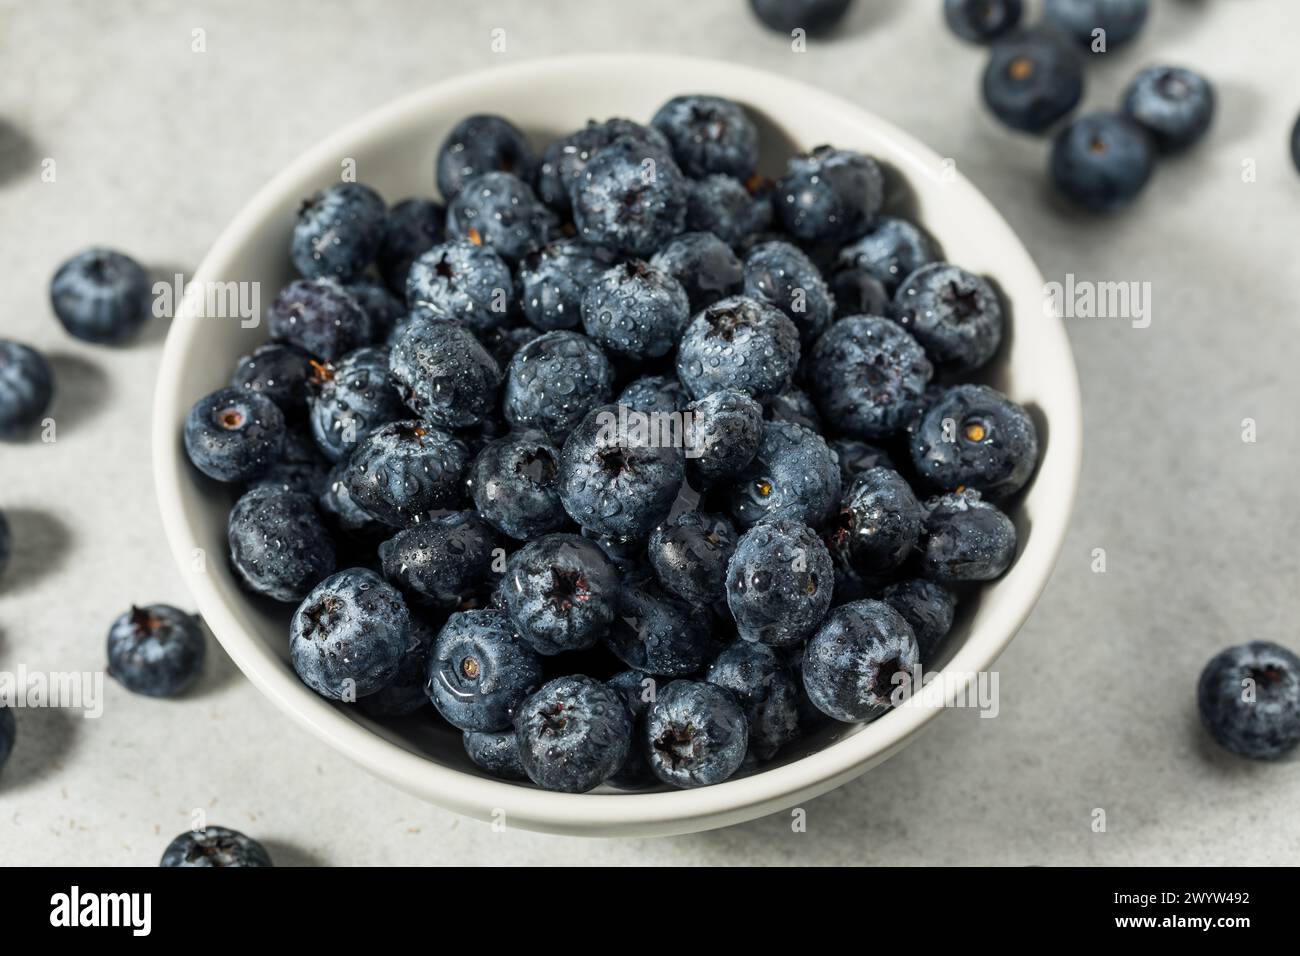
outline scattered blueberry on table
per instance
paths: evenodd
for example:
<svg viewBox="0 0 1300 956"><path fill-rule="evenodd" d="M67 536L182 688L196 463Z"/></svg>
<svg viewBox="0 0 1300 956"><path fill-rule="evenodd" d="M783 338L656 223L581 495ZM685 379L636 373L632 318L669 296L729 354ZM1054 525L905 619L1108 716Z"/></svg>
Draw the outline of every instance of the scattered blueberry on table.
<svg viewBox="0 0 1300 956"><path fill-rule="evenodd" d="M273 863L265 848L257 841L237 831L219 826L208 826L202 830L185 832L178 836L167 846L159 866L167 868L272 867Z"/></svg>
<svg viewBox="0 0 1300 956"><path fill-rule="evenodd" d="M1017 27L1023 13L1023 0L944 0L944 13L947 24L956 35L973 43L989 43Z"/></svg>
<svg viewBox="0 0 1300 956"><path fill-rule="evenodd" d="M190 688L201 675L206 655L206 642L198 617L168 605L157 604L131 608L113 623L108 636L108 673L133 693L162 698L176 697Z"/></svg>
<svg viewBox="0 0 1300 956"><path fill-rule="evenodd" d="M96 247L77 254L59 266L51 281L50 296L54 313L66 330L75 337L95 344L117 344L132 338L149 316L152 285L147 271L132 258L118 251Z"/></svg>
<svg viewBox="0 0 1300 956"><path fill-rule="evenodd" d="M1279 759L1293 751L1300 742L1300 657L1288 649L1270 641L1254 641L1224 649L1208 662L1199 678L1197 700L1202 723L1219 745L1240 756L1264 760Z"/></svg>
<svg viewBox="0 0 1300 956"><path fill-rule="evenodd" d="M27 345L6 339L0 339L0 439L16 439L39 422L49 406L54 394L54 376L49 364L41 354Z"/></svg>

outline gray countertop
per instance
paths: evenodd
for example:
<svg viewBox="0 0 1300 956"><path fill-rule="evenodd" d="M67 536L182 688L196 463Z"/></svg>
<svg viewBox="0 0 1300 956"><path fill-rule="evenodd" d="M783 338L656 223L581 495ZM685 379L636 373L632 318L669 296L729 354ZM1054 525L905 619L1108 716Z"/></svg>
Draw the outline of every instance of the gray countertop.
<svg viewBox="0 0 1300 956"><path fill-rule="evenodd" d="M274 171L336 127L409 90L496 63L590 51L669 51L743 62L816 83L895 122L955 161L1016 227L1048 278L1150 282L1153 310L1147 329L1121 319L1066 319L1085 393L1085 459L1081 495L1060 565L1037 610L1000 663L1001 715L992 721L958 709L887 764L807 806L807 832L794 833L785 814L710 833L659 840L580 840L491 828L422 803L370 777L281 717L213 644L210 670L196 694L175 703L133 697L109 680L98 721L52 708L19 712L19 746L0 783L0 859L12 863L152 864L194 811L263 839L280 863L367 864L818 864L1295 863L1300 857L1300 760L1253 766L1216 751L1197 727L1193 688L1202 663L1222 645L1262 637L1297 647L1296 409L1300 407L1300 259L1294 254L1300 183L1285 148L1300 100L1295 50L1300 5L1282 0L1224 4L1155 0L1152 21L1136 45L1095 58L1085 105L1108 108L1137 67L1158 59L1201 68L1219 87L1219 117L1209 140L1188 157L1164 163L1138 206L1115 219L1085 220L1061 211L1042 188L1045 144L997 128L977 101L982 55L946 33L935 2L861 0L840 36L798 54L756 24L741 2L422 2L306 3L20 2L0 1L0 112L1 334L30 342L52 356L59 381L56 442L0 446L0 506L10 514L18 553L0 592L0 670L99 670L108 622L132 602L189 602L164 542L150 475L149 418L164 321L127 349L99 349L70 340L50 316L47 279L65 255L96 241L127 249L165 275L192 271L224 224ZM506 53L490 52L492 29L506 30ZM1245 418L1256 421L1257 442L1241 441ZM1106 573L1093 572L1096 548L1106 549Z"/></svg>

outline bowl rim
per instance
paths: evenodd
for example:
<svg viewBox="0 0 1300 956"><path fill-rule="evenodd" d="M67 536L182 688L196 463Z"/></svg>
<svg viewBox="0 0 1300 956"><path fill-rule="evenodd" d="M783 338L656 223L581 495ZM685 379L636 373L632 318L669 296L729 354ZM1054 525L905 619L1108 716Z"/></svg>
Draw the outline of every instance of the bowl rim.
<svg viewBox="0 0 1300 956"><path fill-rule="evenodd" d="M252 683L301 726L384 780L449 809L485 820L503 811L510 825L576 835L681 833L744 821L793 805L844 783L897 751L938 714L937 707L903 708L812 753L754 774L701 789L614 794L563 794L462 772L415 754L354 720L308 689L237 622L209 575L190 572L190 558L201 540L184 504L183 483L195 481L178 448L177 425L187 409L181 362L199 323L183 298L166 338L155 393L153 421L153 470L160 511L173 556L208 627ZM725 76L756 99L768 91L810 98L889 141L896 151L932 169L941 169L941 157L904 131L849 101L805 83L745 65L676 55L619 53L535 59L452 78L405 95L346 124L296 158L265 184L225 227L190 279L195 284L228 277L228 265L254 229L324 162L336 159L348 144L378 138L437 108L437 102L488 84L529 83L573 72L590 80L602 70L665 72L682 78L681 85L708 89L706 76ZM1039 465L1038 481L1050 462L1055 493L1037 506L1031 531L1012 568L1022 567L1020 586L1000 595L994 620L983 623L977 645L974 631L944 669L970 675L943 687L945 710L977 672L987 670L1020 630L1049 579L1062 549L1077 491L1082 457L1081 396L1070 346L1061 320L1043 319L1051 324L1043 343L1062 372L1047 451ZM1007 247L1042 284L1042 276L1027 250L997 209L956 169L946 169L950 187L962 190L996 236L991 240Z"/></svg>

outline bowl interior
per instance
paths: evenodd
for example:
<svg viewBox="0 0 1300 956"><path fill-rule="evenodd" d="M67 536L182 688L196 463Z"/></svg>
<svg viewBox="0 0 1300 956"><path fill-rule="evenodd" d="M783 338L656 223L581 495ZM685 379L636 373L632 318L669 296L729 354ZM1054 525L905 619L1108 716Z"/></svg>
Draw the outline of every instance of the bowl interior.
<svg viewBox="0 0 1300 956"><path fill-rule="evenodd" d="M434 195L433 166L437 147L454 122L473 112L501 113L516 122L538 146L593 119L622 115L645 122L670 95L706 91L740 100L761 123L763 173L776 176L791 153L827 142L877 155L891 169L891 205L924 224L952 261L996 281L1012 313L1011 334L983 379L1032 409L1044 441L1040 471L1012 510L1021 541L1017 562L1005 577L965 603L939 663L965 674L987 668L1014 635L1046 581L1064 534L1078 470L1079 402L1073 365L1059 321L1042 316L1042 276L998 213L947 163L888 125L832 96L753 70L705 61L623 56L531 63L456 80L406 98L332 137L304 156L268 185L229 226L191 281L201 291L219 282L250 283L263 309L293 275L286 255L294 212L303 198L350 171L389 200ZM399 785L455 809L485 818L502 808L521 825L568 832L688 830L754 816L834 786L895 750L938 711L908 708L865 726L836 725L799 744L763 773L699 791L607 796L547 794L485 778L465 757L459 734L425 717L377 724L346 705L330 704L300 685L288 664L287 622L293 608L252 599L238 587L226 563L225 520L232 499L229 490L200 476L185 459L180 437L184 415L195 400L226 383L234 363L267 338L264 324L246 328L238 317L215 315L186 299L170 333L160 376L155 421L155 465L160 500L171 545L209 625L242 669L287 712L350 756Z"/></svg>

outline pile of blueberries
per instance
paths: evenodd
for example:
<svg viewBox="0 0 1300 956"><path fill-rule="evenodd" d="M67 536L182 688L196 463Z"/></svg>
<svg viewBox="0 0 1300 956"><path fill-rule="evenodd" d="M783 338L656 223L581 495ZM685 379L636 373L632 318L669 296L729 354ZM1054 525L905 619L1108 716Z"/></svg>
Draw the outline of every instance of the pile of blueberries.
<svg viewBox="0 0 1300 956"><path fill-rule="evenodd" d="M237 363L230 384L198 401L186 420L183 443L199 472L240 489L227 523L231 566L248 592L295 606L289 632L291 666L315 692L381 718L434 707L463 737L469 757L488 772L560 791L714 784L764 761L827 720L872 721L894 706L950 629L960 589L1001 576L1016 554L1016 529L1000 507L1029 481L1039 456L1035 423L1022 407L988 386L962 383L997 354L1005 323L1002 301L987 280L943 261L935 242L912 222L886 213L886 173L872 157L824 145L790 160L776 183L758 176L759 130L740 104L706 95L674 97L645 125L625 119L593 121L535 153L519 130L501 116L473 115L456 124L436 156L436 182L447 205L413 197L389 208L374 190L353 181L329 186L301 206L289 252L298 273L269 307L270 342Z"/></svg>
<svg viewBox="0 0 1300 956"><path fill-rule="evenodd" d="M983 98L991 113L1012 130L1043 135L1076 108L1084 93L1084 62L1091 50L1100 52L1127 43L1140 32L1148 16L1150 0L1045 0L1043 22L1022 30L1023 0L944 0L945 17L952 31L967 41L992 44L983 79ZM1057 190L1071 202L1091 212L1108 212L1124 207L1136 198L1152 176L1158 156L1185 150L1206 135L1215 113L1215 96L1211 84L1196 72L1176 66L1154 66L1141 70L1125 90L1120 110L1088 112L1064 125L1055 136L1049 159L1050 178Z"/></svg>

